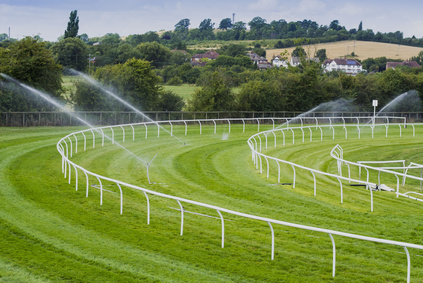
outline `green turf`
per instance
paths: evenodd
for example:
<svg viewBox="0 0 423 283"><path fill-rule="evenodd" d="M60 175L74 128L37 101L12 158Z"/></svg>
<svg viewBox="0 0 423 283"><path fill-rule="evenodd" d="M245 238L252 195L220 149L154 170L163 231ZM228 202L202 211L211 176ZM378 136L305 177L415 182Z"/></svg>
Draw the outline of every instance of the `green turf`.
<svg viewBox="0 0 423 283"><path fill-rule="evenodd" d="M268 224L225 214L225 248L221 248L221 224L216 211L185 204L184 210L212 216L208 217L190 213L185 214L184 235L180 236L180 214L177 202L150 195L151 207L151 224L147 225L146 197L140 192L123 187L123 215L119 214L119 192L116 185L104 181L104 199L101 207L99 189L89 186L89 198L85 197L85 177L79 172L78 191L75 191L74 171L70 186L61 174L61 160L55 146L59 139L78 128L58 128L0 128L0 178L2 186L0 193L0 281L29 282L62 281L79 282L134 282L145 281L210 282L221 281L252 282L317 282L321 281L360 282L402 281L406 279L406 257L402 248L350 239L335 236L337 251L336 277L332 279L332 246L328 235L275 225L275 261L270 260L271 236ZM242 134L242 126L232 125L228 140L228 125L220 125L214 135L212 126L205 127L199 136L199 126L190 126L185 137L183 127L174 127L174 134L184 142L186 146L162 132L157 139L157 127L149 127L147 140L144 127L137 127L135 141L132 141L129 127L123 144L121 131L115 129L115 138L138 157L148 162L157 154L150 168L150 177L154 184L148 185L145 164L107 140L102 148L100 137L96 138L96 148L92 149L92 137L87 135L87 151L83 151L82 135L78 135L78 153L71 158L91 171L161 192L265 217L380 238L422 244L421 235L423 228L421 214L422 204L384 192L374 192L374 213L370 212L369 192L359 187L344 186L344 204L340 203L339 183L326 177L318 176L317 196L313 197L313 179L310 173L298 169L296 187L277 185L277 166L271 163L269 180L255 169L246 140L257 130L257 126L247 126L247 132ZM367 131L359 141L352 130L347 141L340 130L335 141L328 138L310 143L307 131L304 145L297 131L294 146L290 135L286 135L286 146L282 147L282 135L277 136L278 147L273 149L273 137L269 137L267 153L321 170L336 173L336 163L328 154L337 142L344 148L344 158L351 160L407 159L419 163L423 163L422 148L423 127L419 127L416 137L411 137L411 129L404 131L401 139L393 128L388 139L381 129L373 140ZM411 279L420 282L423 278L423 251L411 249ZM292 169L282 165L282 182L292 182ZM411 182L405 187L400 187L403 192L410 188L418 190L416 182ZM396 182L393 178L385 177L386 183L390 185ZM90 185L99 183L94 178L90 178ZM324 137L330 137L332 132L326 131ZM315 130L312 137L320 137Z"/></svg>
<svg viewBox="0 0 423 283"><path fill-rule="evenodd" d="M189 102L188 101L193 99L195 91L199 90L200 88L199 86L188 84L183 84L178 86L166 85L162 85L163 89L166 91L170 91L183 98L185 102ZM234 93L239 93L240 91L240 87L234 87L232 89Z"/></svg>
<svg viewBox="0 0 423 283"><path fill-rule="evenodd" d="M179 86L165 85L162 86L165 91L170 91L183 98L185 102L187 102L192 99L196 90L200 89L200 87L193 85L187 84L183 84Z"/></svg>

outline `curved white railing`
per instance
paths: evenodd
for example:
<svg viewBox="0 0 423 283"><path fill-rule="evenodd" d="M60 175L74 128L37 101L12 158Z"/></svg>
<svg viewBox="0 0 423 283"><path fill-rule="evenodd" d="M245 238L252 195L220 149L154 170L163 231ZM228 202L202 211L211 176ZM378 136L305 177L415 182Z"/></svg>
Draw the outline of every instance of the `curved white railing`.
<svg viewBox="0 0 423 283"><path fill-rule="evenodd" d="M287 123L285 129L275 129L275 120L283 120L290 122L288 118L219 119L205 120L182 120L138 123L94 128L72 133L60 139L57 145L57 149L62 157L62 172L70 185L73 171L75 175L75 182L76 190L78 190L78 171L82 172L85 177L86 189L86 196L88 196L90 179L89 181L89 176L93 177L99 182L100 196L100 204L103 204L103 181L114 183L118 187L120 194L120 213L123 214L123 192L122 187L132 188L143 192L146 198L147 206L147 224L150 224L150 206L149 195L153 195L176 201L180 207L181 215L181 222L180 235L183 235L184 221L184 203L215 210L221 219L221 247L224 248L225 227L222 212L250 219L266 222L270 226L272 240L271 247L271 259L274 260L274 252L275 246L273 224L277 224L306 230L324 233L328 234L331 240L333 249L332 276L335 276L336 258L336 248L333 235L386 244L400 246L404 248L407 256L407 281L410 282L410 272L411 262L408 248L423 249L423 245L414 244L371 237L327 229L287 222L283 221L240 212L221 207L195 201L153 191L148 189L94 173L71 161L73 152L77 153L78 136L81 135L84 141L84 152L87 148L87 141L86 134L92 135L94 149L96 145L96 134L101 136L102 145L104 145L105 138L109 139L113 143L118 144L115 140L113 128L121 129L124 143L126 133L125 128L131 127L132 133L132 139L135 140L135 128L138 126L144 128L146 134L145 138L148 138L148 125L169 124L171 127L170 135L173 136L173 124L182 123L185 125L185 134L187 134L188 123L200 125L200 135L202 130L202 123L214 123L214 133L216 133L216 122L227 122L230 130L231 122L243 122L243 131L245 131L245 121L256 121L258 126L258 132L260 128L260 121L267 120L273 122L273 130L262 132L252 136L247 140L252 152L253 159L258 169L258 160L260 160L260 172L262 172L262 165L261 158L265 158L267 162L267 173L269 176L269 167L268 158L277 161L279 169L279 177L280 173L279 161L291 165L294 170L294 188L295 186L295 167L305 169L310 171L314 178L314 185L316 193L316 181L315 174L321 174L335 178L339 181L341 188L341 203L342 201L342 185L341 180L348 180L347 178L309 168L262 154L261 149L262 143L260 135L265 138L267 147L267 134L273 134L276 147L276 136L275 131L281 131L285 138L284 131L290 131L294 135L294 130L298 129L302 131L302 137L304 142L304 129L310 129L310 138L312 141L311 127L320 128L321 138L323 140L323 134L322 127L329 127L333 132L333 138L335 138L334 128L340 126L347 132L346 128L350 125L345 124L345 120L350 118L342 118L344 123L337 125L331 124L336 118L322 118L330 121L330 125L326 126L321 125L317 123L312 126L304 126L305 120L299 120L302 126L293 128ZM112 133L111 137L104 135L104 129L110 129ZM369 182L354 180L368 186ZM158 127L158 137L160 134L160 127ZM312 118L319 122L319 118ZM357 122L362 118L357 117ZM258 152L258 144L261 148ZM359 128L358 124L353 126ZM257 143L256 137L260 141ZM75 151L73 146L75 141Z"/></svg>
<svg viewBox="0 0 423 283"><path fill-rule="evenodd" d="M404 185L407 178L417 180L423 183L423 176L420 177L408 174L408 169L423 169L423 165L412 163L408 166L405 166L405 160L379 161L359 161L355 162L342 159L344 158L335 152L341 147L337 144L332 150L330 154L333 158L337 160L339 174L342 175L342 171L341 167L343 163L348 166L348 175L350 178L350 167L354 166L358 167L359 174L359 178L361 181L361 172L363 167L367 171L366 178L367 182L369 182L370 174L371 171L376 171L378 174L378 185L381 185L381 173L385 173L388 175L393 175L397 178L396 196L403 196L414 199L419 201L423 201L423 200L416 198L411 197L406 194L399 193L400 182L399 177L403 178L402 184ZM403 166L379 167L370 166L364 164L374 164L377 163L403 163ZM393 171L391 170L403 170L404 173Z"/></svg>

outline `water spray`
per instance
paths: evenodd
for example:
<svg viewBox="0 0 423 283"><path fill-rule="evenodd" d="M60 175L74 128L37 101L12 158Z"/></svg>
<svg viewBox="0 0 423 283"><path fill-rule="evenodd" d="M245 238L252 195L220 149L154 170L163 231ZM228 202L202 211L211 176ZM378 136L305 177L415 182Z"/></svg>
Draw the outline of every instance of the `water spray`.
<svg viewBox="0 0 423 283"><path fill-rule="evenodd" d="M172 134L158 123L146 115L141 111L120 97L112 92L103 87L100 83L89 76L78 71L71 69L70 69L72 72L80 76L93 85L99 88L104 92L112 97L124 105L143 117L149 121L154 123L155 124L177 140L178 141L184 145L187 145L183 141L174 135Z"/></svg>
<svg viewBox="0 0 423 283"><path fill-rule="evenodd" d="M94 126L74 113L70 112L71 111L66 110L65 106L61 104L54 99L49 95L44 93L25 84L20 82L17 80L5 74L1 73L0 74L1 76L11 82L39 96L45 100L49 103L58 108L63 110L71 116L90 128L94 128ZM137 156L129 150L117 142L113 142L118 146L123 149L137 159L142 162L148 165L148 163L142 159ZM107 139L112 140L111 138L98 130L95 130L99 133L104 135Z"/></svg>
<svg viewBox="0 0 423 283"><path fill-rule="evenodd" d="M147 163L147 177L149 184L153 184L150 182L149 171L149 167L152 163L155 158L156 158L157 155L157 153L149 163Z"/></svg>

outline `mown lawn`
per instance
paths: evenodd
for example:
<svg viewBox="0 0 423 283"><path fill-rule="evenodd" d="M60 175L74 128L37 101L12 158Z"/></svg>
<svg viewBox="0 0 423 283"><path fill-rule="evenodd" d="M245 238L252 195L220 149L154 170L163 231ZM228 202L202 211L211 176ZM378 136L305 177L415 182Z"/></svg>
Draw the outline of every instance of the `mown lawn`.
<svg viewBox="0 0 423 283"><path fill-rule="evenodd" d="M174 281L181 282L218 281L319 282L323 281L358 282L404 281L406 277L406 257L403 248L343 238L335 236L337 251L336 277L332 279L332 247L329 235L275 225L275 260L270 260L271 236L268 224L225 214L225 248L221 248L221 222L216 211L185 205L184 235L180 236L180 213L177 202L150 195L151 209L151 224L147 225L146 199L143 193L123 187L123 215L119 214L119 191L115 184L104 182L104 205L100 205L99 190L91 185L99 185L97 180L90 178L89 194L87 198L85 178L79 171L78 191L75 190L75 176L73 171L70 185L61 172L61 160L55 146L59 139L78 128L51 128L0 128L0 179L2 186L0 193L0 281L35 282L55 281L104 282ZM256 215L297 223L392 240L423 244L420 236L423 229L420 202L412 201L387 192L374 192L374 213L370 212L369 192L362 188L344 185L344 203L340 203L339 182L318 176L317 196L313 197L313 179L310 173L298 170L296 188L277 184L277 166L270 164L270 179L255 169L246 141L258 128L254 125L247 125L247 131L242 134L242 126L232 125L230 134L227 125L219 125L214 135L212 125L204 126L199 136L199 126L190 126L186 137L183 127L174 126L174 133L185 145L161 131L159 139L156 127L149 127L147 140L144 127L136 127L135 141L131 140L128 130L123 144L121 131L115 131L115 139L140 158L135 158L106 139L104 147L97 136L96 149L92 149L92 137L87 136L87 151L83 151L82 135L78 135L78 151L71 159L89 170L157 191ZM360 140L350 132L346 141L341 131L335 140L329 138L319 141L302 143L298 132L293 145L291 136L286 136L286 147L281 147L282 136L277 137L278 148L273 148L273 138L269 139L268 153L288 159L300 164L335 173L337 164L329 156L330 151L338 142L344 149L344 156L351 160L405 159L423 164L422 147L423 128L419 127L415 138L411 137L411 127L403 131L401 139L395 129L389 131L391 137L385 138L382 130L376 133L376 140L364 132ZM411 277L413 281L423 281L423 251L410 249L412 266ZM292 182L292 169L282 166L282 182ZM148 184L145 165L140 159L149 162L157 154L156 158L150 167L150 177L153 184ZM417 183L410 182L403 190L418 190ZM386 176L386 184L391 185L395 180ZM332 137L330 131L324 136Z"/></svg>
<svg viewBox="0 0 423 283"><path fill-rule="evenodd" d="M200 89L201 88L195 85L185 84L179 86L163 85L162 86L165 91L170 91L183 98L185 102L187 102L192 99L196 90Z"/></svg>

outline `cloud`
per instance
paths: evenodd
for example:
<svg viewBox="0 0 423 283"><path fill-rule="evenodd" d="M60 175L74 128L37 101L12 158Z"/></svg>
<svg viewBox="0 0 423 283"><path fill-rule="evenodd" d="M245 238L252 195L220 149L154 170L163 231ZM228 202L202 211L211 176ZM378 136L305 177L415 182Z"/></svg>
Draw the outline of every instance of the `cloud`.
<svg viewBox="0 0 423 283"><path fill-rule="evenodd" d="M257 0L256 2L250 3L247 7L248 10L251 11L271 11L278 8L279 6L278 0Z"/></svg>
<svg viewBox="0 0 423 283"><path fill-rule="evenodd" d="M323 12L321 11L326 11L326 5L324 2L317 0L302 0L298 5L298 9L297 7L298 12L308 14L310 13L315 14Z"/></svg>
<svg viewBox="0 0 423 283"><path fill-rule="evenodd" d="M348 3L343 3L337 10L336 8L337 13L338 13L344 17L347 16L362 16L363 14L367 14L369 13L369 9L357 4L352 2L346 2Z"/></svg>

